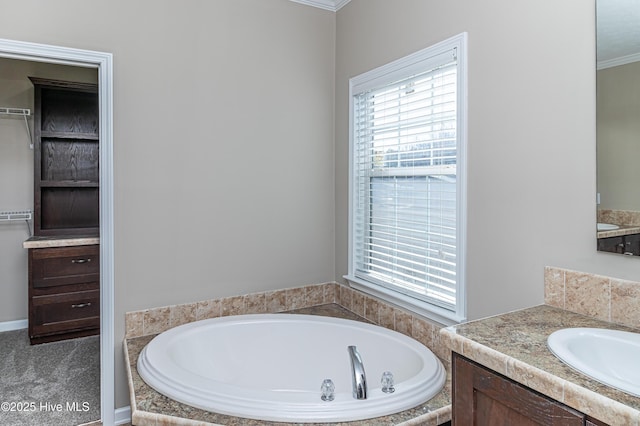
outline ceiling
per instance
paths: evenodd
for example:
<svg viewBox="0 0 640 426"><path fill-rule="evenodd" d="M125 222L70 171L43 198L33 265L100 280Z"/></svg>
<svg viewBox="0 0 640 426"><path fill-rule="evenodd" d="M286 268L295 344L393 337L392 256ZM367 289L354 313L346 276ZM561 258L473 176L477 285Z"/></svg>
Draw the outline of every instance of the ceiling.
<svg viewBox="0 0 640 426"><path fill-rule="evenodd" d="M640 0L597 0L597 57L599 69L640 60Z"/></svg>
<svg viewBox="0 0 640 426"><path fill-rule="evenodd" d="M295 2L312 6L335 12L348 3L351 0L290 0Z"/></svg>

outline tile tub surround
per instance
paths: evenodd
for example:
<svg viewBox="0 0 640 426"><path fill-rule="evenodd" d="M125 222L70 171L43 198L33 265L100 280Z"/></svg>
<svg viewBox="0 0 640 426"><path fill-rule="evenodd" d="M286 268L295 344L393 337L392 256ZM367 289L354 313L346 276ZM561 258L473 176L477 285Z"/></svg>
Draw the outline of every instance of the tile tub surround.
<svg viewBox="0 0 640 426"><path fill-rule="evenodd" d="M542 305L446 328L440 331L443 339L452 350L509 378L595 418L612 425L640 426L640 399L597 382L575 371L560 361L548 350L546 342L548 335L557 330L570 327L586 327L607 328L638 332L638 330L546 305Z"/></svg>
<svg viewBox="0 0 640 426"><path fill-rule="evenodd" d="M623 280L592 274L552 267L546 267L544 273L544 296L545 304L585 315L605 321L640 329L640 282Z"/></svg>
<svg viewBox="0 0 640 426"><path fill-rule="evenodd" d="M299 309L334 303L377 325L397 331L416 339L432 350L445 364L450 365L450 352L445 345L440 344L438 331L443 326L364 294L345 285L334 283L325 283L266 292L208 300L193 303L174 305L125 313L125 338L138 337L160 333L176 326L199 320L231 315L287 312Z"/></svg>
<svg viewBox="0 0 640 426"><path fill-rule="evenodd" d="M131 400L131 408L133 424L140 425L172 424L177 425L191 424L195 425L214 424L253 426L262 425L291 425L291 423L282 423L243 419L197 409L174 401L160 394L147 386L137 373L136 363L141 350L156 334L126 338L124 347ZM413 331L415 339L432 348L433 343L440 344L440 339L435 337L440 328L421 319L409 316L379 301L369 300L368 296L361 300L366 306L359 306L360 300L359 294L351 289L333 283L314 287L311 291L319 291L318 287L324 287L322 294L334 294L336 302L345 297L351 305L355 299L356 306L363 312L369 311L369 316L396 326L396 313L398 327L406 331ZM451 419L451 399L450 354L445 347L441 352L446 353L446 358L442 359L448 374L448 379L442 392L426 403L413 409L376 419L377 424L396 425L415 425L436 426ZM295 309L277 311L340 317L375 323L335 302L329 302ZM344 422L339 424L353 426L371 426L372 419L353 422ZM141 315L144 322L144 315L136 312L137 322ZM225 311L221 306L218 317ZM380 311L374 314L374 308Z"/></svg>

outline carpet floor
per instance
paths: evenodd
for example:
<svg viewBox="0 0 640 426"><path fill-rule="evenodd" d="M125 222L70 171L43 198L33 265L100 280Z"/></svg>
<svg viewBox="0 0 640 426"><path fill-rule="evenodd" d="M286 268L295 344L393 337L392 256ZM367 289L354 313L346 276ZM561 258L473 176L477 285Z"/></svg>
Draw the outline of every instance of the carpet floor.
<svg viewBox="0 0 640 426"><path fill-rule="evenodd" d="M41 425L72 426L100 419L100 347L99 336L94 336L30 346L27 330L0 332L0 425L21 426Z"/></svg>

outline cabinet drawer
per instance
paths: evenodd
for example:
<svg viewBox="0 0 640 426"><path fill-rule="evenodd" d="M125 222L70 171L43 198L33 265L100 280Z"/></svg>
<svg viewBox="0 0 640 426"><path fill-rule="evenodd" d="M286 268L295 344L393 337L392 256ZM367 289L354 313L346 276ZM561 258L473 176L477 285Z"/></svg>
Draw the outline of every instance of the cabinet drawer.
<svg viewBox="0 0 640 426"><path fill-rule="evenodd" d="M33 288L45 288L65 285L80 284L94 281L99 282L100 261L99 256L99 245L34 249L30 250L30 270Z"/></svg>
<svg viewBox="0 0 640 426"><path fill-rule="evenodd" d="M78 292L32 297L32 323L30 323L30 333L32 336L36 335L71 331L88 328L98 328L100 324L100 290L92 290Z"/></svg>

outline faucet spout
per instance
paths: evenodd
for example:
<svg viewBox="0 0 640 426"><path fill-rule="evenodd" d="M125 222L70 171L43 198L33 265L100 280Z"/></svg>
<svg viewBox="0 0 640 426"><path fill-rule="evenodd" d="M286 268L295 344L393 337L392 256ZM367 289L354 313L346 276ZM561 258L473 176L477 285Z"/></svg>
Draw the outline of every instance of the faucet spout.
<svg viewBox="0 0 640 426"><path fill-rule="evenodd" d="M366 376L361 356L357 350L356 346L348 346L348 351L351 363L353 396L356 399L361 400L367 398L367 387Z"/></svg>

